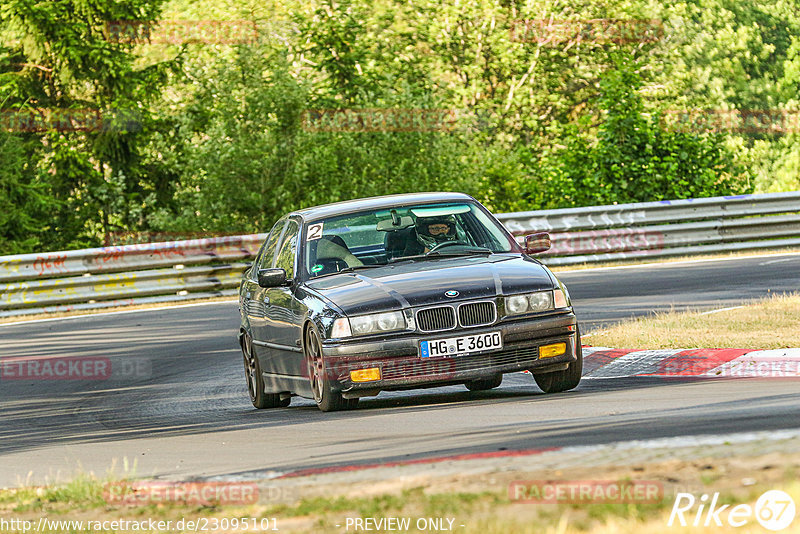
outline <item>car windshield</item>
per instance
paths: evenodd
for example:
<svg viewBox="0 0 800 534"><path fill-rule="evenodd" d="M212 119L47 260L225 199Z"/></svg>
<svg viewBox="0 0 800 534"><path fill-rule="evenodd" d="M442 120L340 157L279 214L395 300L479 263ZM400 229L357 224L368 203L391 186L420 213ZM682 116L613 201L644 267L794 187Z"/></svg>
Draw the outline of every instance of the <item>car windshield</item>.
<svg viewBox="0 0 800 534"><path fill-rule="evenodd" d="M464 202L438 204L412 205L388 209L359 212L312 222L307 226L305 234L305 269L310 277L386 264L391 262L456 255L487 254L516 251L516 243L502 229L497 222L476 204Z"/></svg>

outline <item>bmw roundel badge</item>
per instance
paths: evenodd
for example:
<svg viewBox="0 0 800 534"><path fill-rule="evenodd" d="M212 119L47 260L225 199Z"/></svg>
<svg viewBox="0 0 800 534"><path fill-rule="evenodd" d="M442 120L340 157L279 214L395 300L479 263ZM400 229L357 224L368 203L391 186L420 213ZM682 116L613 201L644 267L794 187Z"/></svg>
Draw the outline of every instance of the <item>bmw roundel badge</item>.
<svg viewBox="0 0 800 534"><path fill-rule="evenodd" d="M457 297L459 294L459 292L454 290L450 290L446 292L445 291L445 296L452 298Z"/></svg>

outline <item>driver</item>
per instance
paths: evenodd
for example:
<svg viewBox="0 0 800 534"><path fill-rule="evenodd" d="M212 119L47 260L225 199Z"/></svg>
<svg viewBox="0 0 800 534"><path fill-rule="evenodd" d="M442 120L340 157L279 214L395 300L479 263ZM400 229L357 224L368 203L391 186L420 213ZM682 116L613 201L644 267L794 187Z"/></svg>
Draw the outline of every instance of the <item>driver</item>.
<svg viewBox="0 0 800 534"><path fill-rule="evenodd" d="M455 219L451 216L443 217L418 217L415 223L416 239L409 242L404 251L404 255L416 255L428 253L436 246L448 241L457 241Z"/></svg>

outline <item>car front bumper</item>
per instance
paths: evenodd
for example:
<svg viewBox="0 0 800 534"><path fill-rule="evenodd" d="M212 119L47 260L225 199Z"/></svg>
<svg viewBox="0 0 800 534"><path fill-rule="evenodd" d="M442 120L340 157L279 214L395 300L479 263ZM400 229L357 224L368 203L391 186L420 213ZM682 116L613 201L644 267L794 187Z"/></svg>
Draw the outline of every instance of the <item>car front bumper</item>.
<svg viewBox="0 0 800 534"><path fill-rule="evenodd" d="M527 370L537 373L562 370L577 359L576 317L572 311L562 313L497 323L490 326L429 333L413 332L381 340L337 342L323 342L323 353L328 376L333 386L347 395L357 396L372 394L382 390L410 389L457 383L463 383L504 373ZM498 331L502 333L503 349L460 356L432 357L420 357L420 342ZM367 382L353 382L350 377L350 371L378 367L381 379ZM541 346L561 342L567 343L566 352L554 357L540 358L539 350Z"/></svg>

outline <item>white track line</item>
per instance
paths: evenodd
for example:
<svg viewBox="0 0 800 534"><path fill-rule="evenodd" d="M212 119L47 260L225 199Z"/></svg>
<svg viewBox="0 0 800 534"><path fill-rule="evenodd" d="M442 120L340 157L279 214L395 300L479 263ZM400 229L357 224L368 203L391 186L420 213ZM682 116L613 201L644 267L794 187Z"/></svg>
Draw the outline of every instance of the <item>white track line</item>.
<svg viewBox="0 0 800 534"><path fill-rule="evenodd" d="M787 429L785 430L763 431L744 432L727 434L707 434L679 436L644 440L621 441L598 445L585 445L569 446L558 449L554 452L570 452L578 454L584 454L591 451L606 449L624 450L648 448L669 448L737 444L764 440L769 441L787 440L800 438L800 429Z"/></svg>
<svg viewBox="0 0 800 534"><path fill-rule="evenodd" d="M726 311L743 308L745 306L732 306L734 307L729 307L717 309L712 310L700 313L699 315L708 315Z"/></svg>

